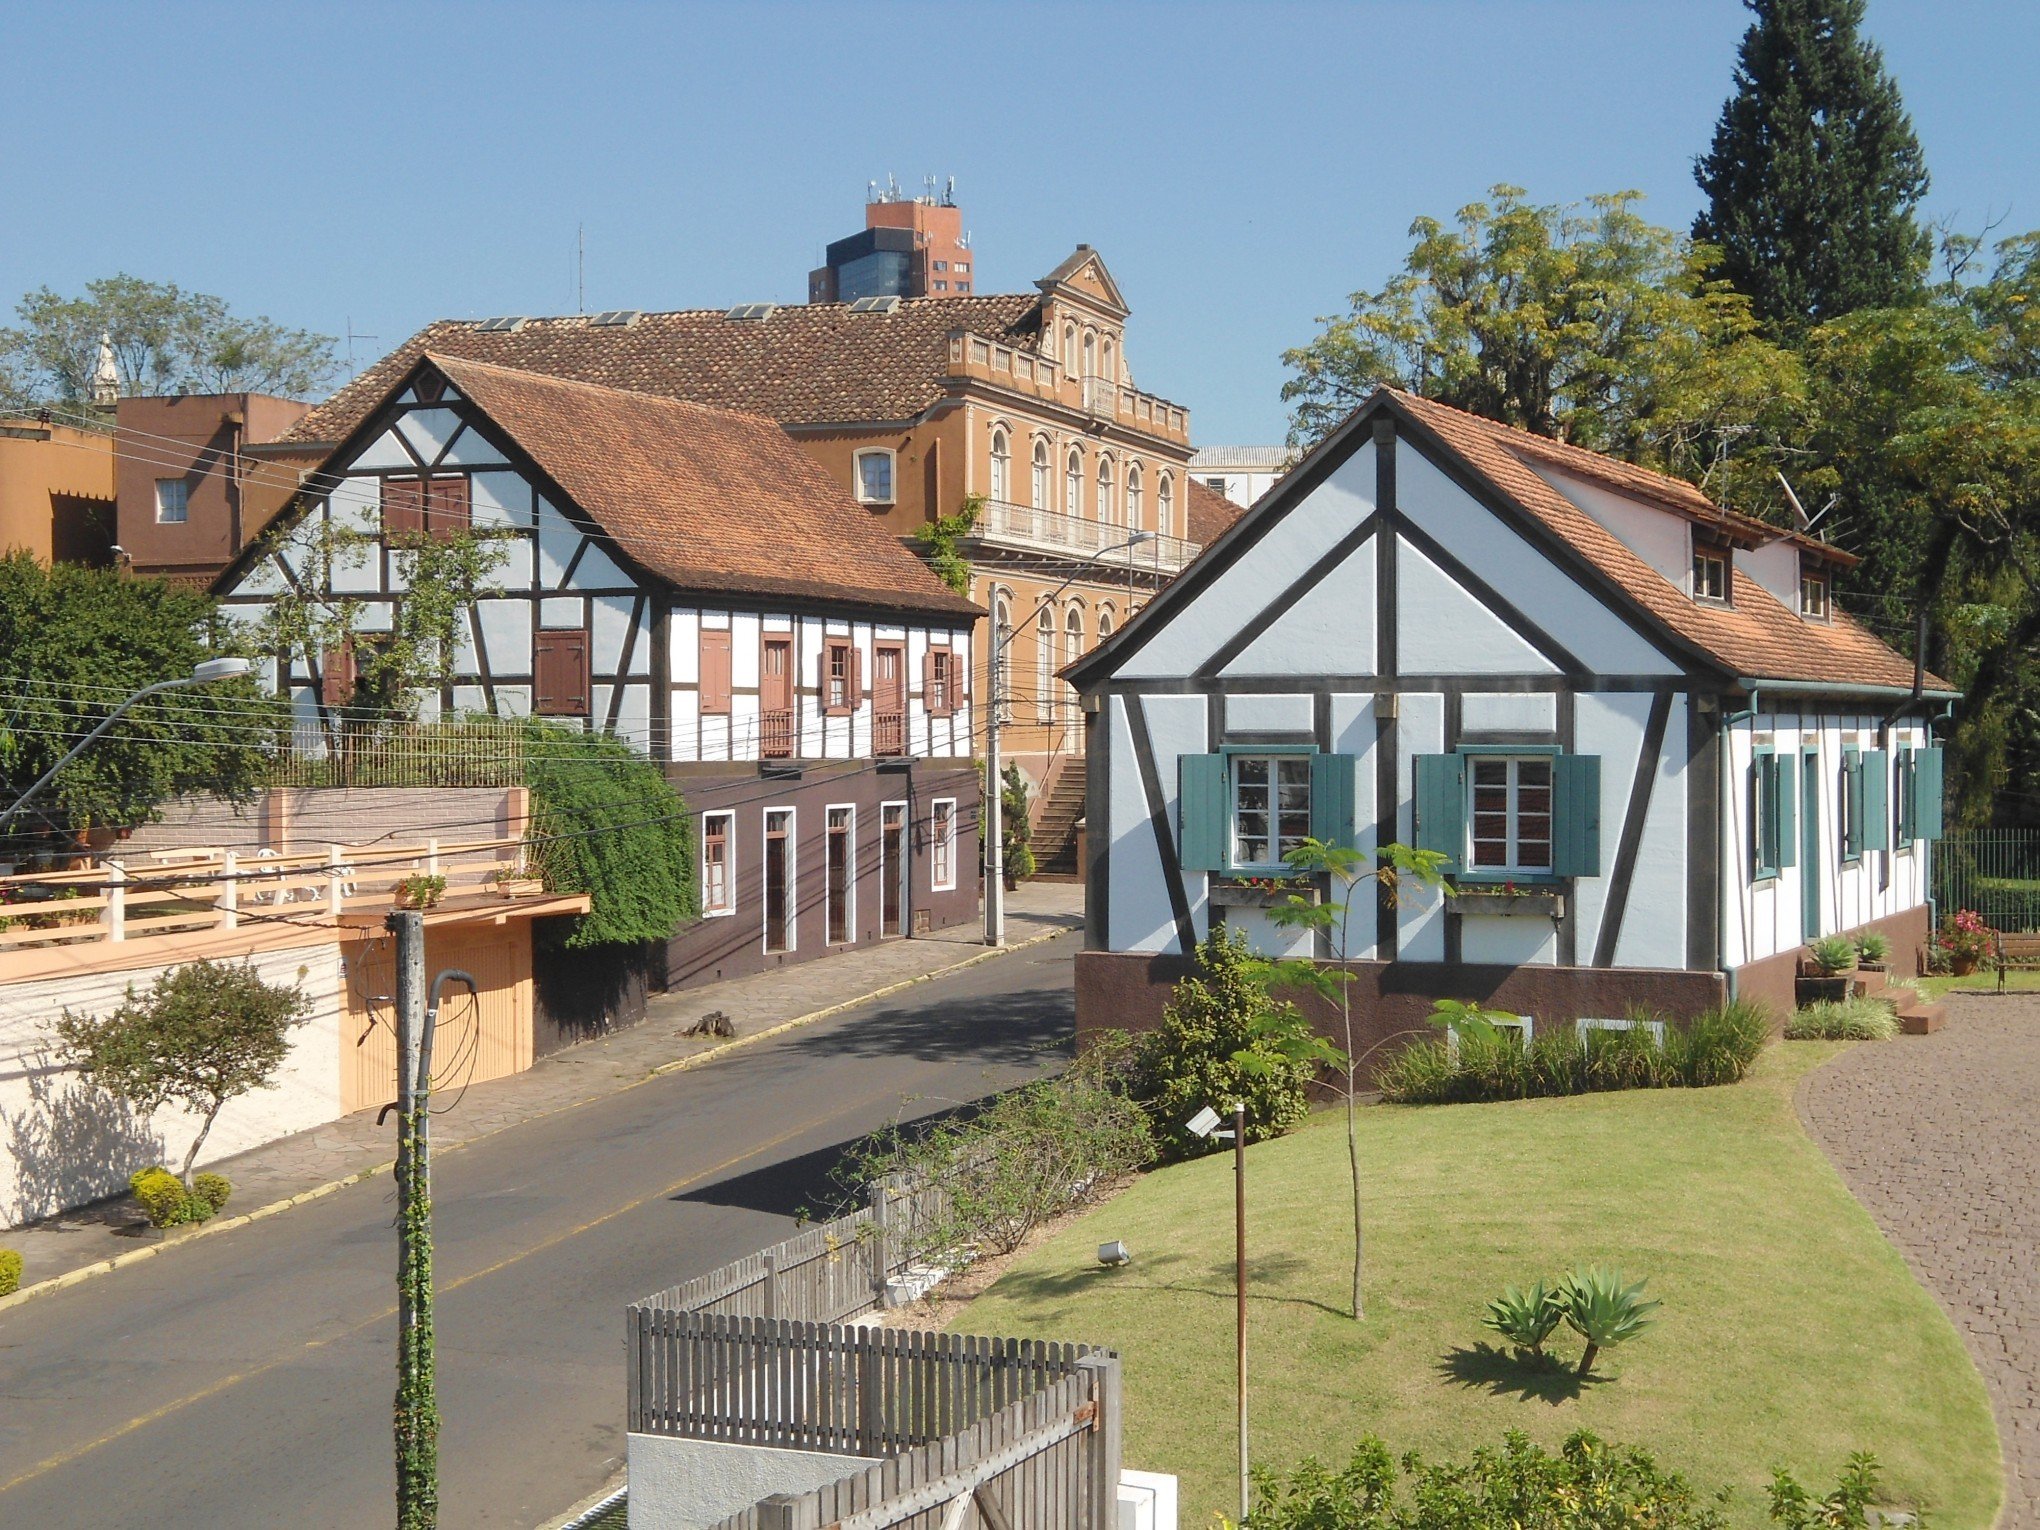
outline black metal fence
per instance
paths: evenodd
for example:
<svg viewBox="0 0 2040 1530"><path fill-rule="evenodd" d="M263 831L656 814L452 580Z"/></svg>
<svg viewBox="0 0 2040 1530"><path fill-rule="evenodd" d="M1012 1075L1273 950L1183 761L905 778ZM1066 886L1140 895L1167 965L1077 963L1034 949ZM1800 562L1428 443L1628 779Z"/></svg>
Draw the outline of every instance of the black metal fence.
<svg viewBox="0 0 2040 1530"><path fill-rule="evenodd" d="M1962 908L1977 911L1991 927L2007 932L2040 932L2040 829L1991 829L1949 836L1936 844L1933 853L1933 884L1937 910L1944 916Z"/></svg>

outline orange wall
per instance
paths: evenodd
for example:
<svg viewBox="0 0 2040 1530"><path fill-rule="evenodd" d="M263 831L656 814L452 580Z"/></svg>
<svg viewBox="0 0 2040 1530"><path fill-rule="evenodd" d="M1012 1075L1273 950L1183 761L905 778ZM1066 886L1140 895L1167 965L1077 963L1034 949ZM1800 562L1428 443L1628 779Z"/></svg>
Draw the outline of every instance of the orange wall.
<svg viewBox="0 0 2040 1530"><path fill-rule="evenodd" d="M112 437L100 433L54 424L45 426L23 418L0 421L0 430L19 434L0 434L0 550L26 549L46 564L55 556L80 556L75 549L98 520L101 546L112 539L115 491L115 459Z"/></svg>
<svg viewBox="0 0 2040 1530"><path fill-rule="evenodd" d="M208 579L221 570L273 515L296 486L297 470L287 464L236 455L250 445L273 439L309 409L308 405L257 394L123 398L117 408L119 453L119 541L139 573ZM182 523L160 523L156 517L156 481L175 478L186 483L187 519Z"/></svg>

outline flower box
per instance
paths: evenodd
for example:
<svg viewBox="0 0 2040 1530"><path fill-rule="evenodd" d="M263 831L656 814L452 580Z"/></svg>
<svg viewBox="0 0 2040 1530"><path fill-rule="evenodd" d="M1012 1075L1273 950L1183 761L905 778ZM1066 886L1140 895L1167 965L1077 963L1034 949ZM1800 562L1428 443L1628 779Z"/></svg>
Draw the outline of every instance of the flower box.
<svg viewBox="0 0 2040 1530"><path fill-rule="evenodd" d="M1321 900L1318 888L1311 884L1280 885L1274 886L1241 882L1215 882L1211 888L1210 901L1218 907L1267 908L1286 905L1294 898L1299 898L1314 906Z"/></svg>
<svg viewBox="0 0 2040 1530"><path fill-rule="evenodd" d="M543 879L533 877L523 878L504 878L497 881L495 885L496 890L502 897L513 898L540 896L546 891Z"/></svg>
<svg viewBox="0 0 2040 1530"><path fill-rule="evenodd" d="M1557 891L1524 891L1510 892L1462 889L1448 906L1462 915L1521 917L1535 917L1556 920L1563 918L1565 911L1565 894Z"/></svg>

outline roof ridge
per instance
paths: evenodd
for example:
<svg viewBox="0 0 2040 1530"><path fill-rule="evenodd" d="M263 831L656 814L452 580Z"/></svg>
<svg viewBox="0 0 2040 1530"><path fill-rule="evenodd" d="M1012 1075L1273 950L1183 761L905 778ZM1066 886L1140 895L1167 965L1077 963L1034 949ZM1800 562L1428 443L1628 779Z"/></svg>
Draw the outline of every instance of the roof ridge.
<svg viewBox="0 0 2040 1530"><path fill-rule="evenodd" d="M456 356L427 348L420 352L419 359L428 360L452 377L455 369L477 369L542 385L640 401L686 413L690 412L735 419L783 430L779 422L766 415L637 389L628 389L526 368Z"/></svg>

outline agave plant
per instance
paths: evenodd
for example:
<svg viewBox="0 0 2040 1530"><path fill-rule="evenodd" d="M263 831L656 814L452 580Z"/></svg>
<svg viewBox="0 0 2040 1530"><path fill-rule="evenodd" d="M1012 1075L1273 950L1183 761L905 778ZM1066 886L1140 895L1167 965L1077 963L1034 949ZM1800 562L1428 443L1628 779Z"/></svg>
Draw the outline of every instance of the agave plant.
<svg viewBox="0 0 2040 1530"><path fill-rule="evenodd" d="M1597 1268L1575 1271L1564 1280L1556 1297L1563 1305L1563 1320L1587 1342L1576 1373L1582 1377L1588 1374L1601 1349L1617 1345L1638 1335L1655 1320L1650 1316L1663 1302L1642 1297L1645 1279L1627 1285L1621 1271Z"/></svg>
<svg viewBox="0 0 2040 1530"><path fill-rule="evenodd" d="M1509 1287L1498 1297L1489 1301L1483 1325L1499 1334L1511 1344L1542 1358L1542 1346L1566 1315L1563 1291L1548 1289L1541 1278L1527 1290Z"/></svg>

